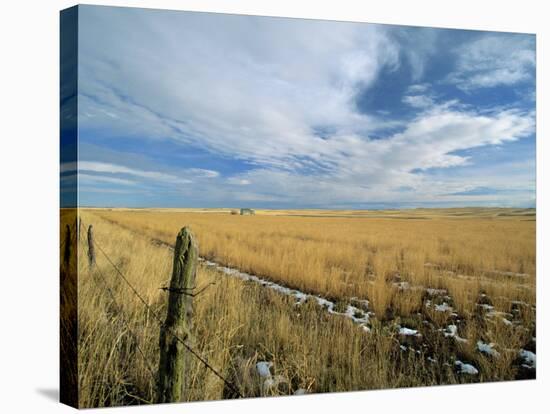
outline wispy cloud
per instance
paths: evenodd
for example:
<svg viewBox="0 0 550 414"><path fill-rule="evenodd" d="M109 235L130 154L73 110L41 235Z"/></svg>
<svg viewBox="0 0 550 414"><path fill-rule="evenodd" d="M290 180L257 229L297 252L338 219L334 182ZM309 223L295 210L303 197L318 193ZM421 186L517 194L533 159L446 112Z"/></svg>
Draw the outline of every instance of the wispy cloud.
<svg viewBox="0 0 550 414"><path fill-rule="evenodd" d="M185 170L185 173L191 175L189 176L204 178L215 178L220 176L219 172L212 170L196 168L190 168Z"/></svg>
<svg viewBox="0 0 550 414"><path fill-rule="evenodd" d="M436 196L449 190L447 182L436 183L422 173L433 168L448 168L468 165L470 156L456 154L460 151L490 145L497 145L520 139L533 132L534 124L533 114L525 114L512 111L499 113L492 116L481 115L473 111L465 111L447 104L437 106L433 106L409 124L405 130L383 140L371 140L353 136L347 136L331 139L311 150L323 162L332 166L329 171L314 176L274 169L257 169L232 178L232 182L245 181L259 193L264 189L282 198L291 198L298 200L305 197L318 203L330 199L343 199L356 203L367 202L373 199L389 201L421 193L423 197ZM465 183L456 186L456 191L461 191ZM408 193L401 188L409 188Z"/></svg>
<svg viewBox="0 0 550 414"><path fill-rule="evenodd" d="M186 183L191 182L190 180L182 179L174 175L164 173L155 171L145 171L114 164L100 162L86 161L81 161L77 163L75 162L63 164L61 167L61 172L74 171L87 171L99 173L118 174L125 174L137 177L146 178L161 181L169 182Z"/></svg>
<svg viewBox="0 0 550 414"><path fill-rule="evenodd" d="M121 165L101 162L89 161L76 162L66 163L61 165L61 173L73 171L86 171L98 173L117 174L122 174L164 182L180 183L191 183L192 179L184 178L183 177L156 171L149 171L126 167ZM196 168L190 168L181 170L182 175L193 178L214 178L219 176L219 172L211 170ZM115 183L136 184L132 181L79 173L79 179L98 180Z"/></svg>
<svg viewBox="0 0 550 414"><path fill-rule="evenodd" d="M187 201L226 204L233 200L266 202L283 201L290 205L360 203L378 201L402 203L420 199L434 203L443 194L455 193L456 198L472 188L472 176L457 182L450 175L433 177L429 171L474 168L475 154L463 152L510 144L534 135L534 110L507 100L491 106L462 102L457 96L449 95L445 87L469 91L534 82L534 54L533 37L481 33L458 36L449 48L454 32L446 30L447 43L440 44L437 29L392 28L388 26L189 13L84 7L80 27L81 32L79 94L82 136L101 136L104 147L116 147L119 139L136 146L154 143L153 169L95 157L79 163L78 170L116 186L115 180L165 184L161 190ZM400 92L388 86L387 96L394 94L395 105L401 105L406 115L360 109L358 97L378 93L376 86L391 74L401 86ZM188 164L187 157L194 149L213 158L212 166L202 163ZM493 189L503 184L493 175L474 185ZM224 165L229 172L219 173L217 164ZM493 169L505 175L505 169Z"/></svg>
<svg viewBox="0 0 550 414"><path fill-rule="evenodd" d="M61 177L61 182L77 182L77 178L80 185L85 184L92 183L96 184L99 183L103 183L121 185L136 185L137 183L131 180L120 178L112 177L97 175L84 174L84 173L77 174L75 170L75 173L65 175ZM65 170L65 172L69 171L70 172L74 170Z"/></svg>
<svg viewBox="0 0 550 414"><path fill-rule="evenodd" d="M385 122L375 116L357 113L354 99L358 88L367 88L375 81L381 69L394 67L398 62L398 44L387 36L383 27L327 22L304 24L297 20L264 19L259 27L257 18L238 17L234 20L221 15L190 14L177 16L185 19L185 24L169 24L181 21L167 13L158 13L144 20L138 12L114 10L103 14L90 11L81 24L82 50L86 51L82 59L81 105L91 117L82 117L82 128L108 129L114 133L139 137L164 138L200 146L212 151L262 164L293 167L287 158L307 151L310 145L318 140L314 130L327 126L342 133L365 132L385 126ZM156 62L154 73L146 70L147 62ZM132 30L137 25L145 25L143 30ZM116 118L105 115L105 111L115 114ZM178 39L185 39L185 48L181 43Z"/></svg>
<svg viewBox="0 0 550 414"><path fill-rule="evenodd" d="M534 79L535 63L535 37L527 35L507 34L487 34L475 41L461 46L456 51L458 58L457 68L449 75L448 79L462 89L467 90L494 87L501 85L512 85Z"/></svg>
<svg viewBox="0 0 550 414"><path fill-rule="evenodd" d="M433 105L433 100L430 96L424 95L407 95L403 97L403 102L415 108L425 108L429 107Z"/></svg>
<svg viewBox="0 0 550 414"><path fill-rule="evenodd" d="M114 177L101 176L97 175L93 175L80 173L78 176L79 184L94 183L104 183L120 185L133 186L137 184L136 182L132 180Z"/></svg>

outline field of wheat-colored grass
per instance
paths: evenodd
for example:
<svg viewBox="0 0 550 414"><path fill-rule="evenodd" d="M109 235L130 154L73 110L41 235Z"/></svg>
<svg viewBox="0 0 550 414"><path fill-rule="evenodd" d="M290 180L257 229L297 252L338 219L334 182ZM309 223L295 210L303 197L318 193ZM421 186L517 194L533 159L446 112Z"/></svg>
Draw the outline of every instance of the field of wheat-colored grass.
<svg viewBox="0 0 550 414"><path fill-rule="evenodd" d="M410 219L406 212L404 219L284 216L236 216L225 213L212 214L135 211L129 212L99 211L100 216L170 243L176 231L184 225L190 225L198 237L202 255L215 261L269 278L295 288L339 299L370 296L387 281L400 280L431 287L443 287L460 286L457 290L466 291L457 301L467 309L469 302L476 301L479 290L498 291L505 289L510 299L534 302L535 258L535 221L527 221L524 216L462 217L439 215L432 218ZM525 275L514 277L514 273Z"/></svg>
<svg viewBox="0 0 550 414"><path fill-rule="evenodd" d="M155 311L165 316L167 295L160 288L169 282L173 253L158 241L173 244L180 227L190 226L198 241L201 256L218 263L345 304L365 298L372 317L368 334L348 319L332 316L311 300L298 306L289 298L258 285L227 277L215 269L200 265L197 277L198 285L216 282L196 299L195 330L198 350L247 396L290 394L300 390L323 392L515 379L523 375L517 352L524 348L532 349L535 335L535 221L530 211L484 210L423 211L362 213L362 217L347 212L259 211L253 216L230 215L230 209L206 213L197 211L88 209L79 211L84 226L93 224L97 241ZM88 270L85 242L79 243L79 363L80 405L84 407L146 403L153 402L158 354L159 325L123 283L103 256L97 255L97 269ZM221 399L229 396L222 383L195 360L188 400ZM255 371L256 361L273 361L273 375L282 376L278 387L266 387ZM462 375L455 364L457 360L468 362L478 370L477 375ZM498 358L479 351L479 341L498 351ZM419 332L414 336L401 336L401 326ZM117 300L105 293L105 280ZM453 335L449 326L457 327Z"/></svg>

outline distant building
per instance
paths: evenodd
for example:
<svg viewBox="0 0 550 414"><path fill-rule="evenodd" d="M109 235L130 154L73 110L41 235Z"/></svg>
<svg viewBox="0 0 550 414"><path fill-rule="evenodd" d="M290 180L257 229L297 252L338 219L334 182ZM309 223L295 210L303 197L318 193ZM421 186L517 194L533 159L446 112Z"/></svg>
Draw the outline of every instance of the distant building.
<svg viewBox="0 0 550 414"><path fill-rule="evenodd" d="M256 212L252 209L248 208L241 208L240 211L240 215L254 215L255 213Z"/></svg>

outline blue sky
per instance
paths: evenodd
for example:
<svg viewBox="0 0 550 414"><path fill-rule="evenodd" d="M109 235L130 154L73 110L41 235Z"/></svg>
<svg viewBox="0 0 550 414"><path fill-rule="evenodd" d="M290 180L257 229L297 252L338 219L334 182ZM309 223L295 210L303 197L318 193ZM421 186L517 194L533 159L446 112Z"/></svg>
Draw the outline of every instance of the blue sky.
<svg viewBox="0 0 550 414"><path fill-rule="evenodd" d="M62 164L62 186L73 184L77 173L80 206L315 208L383 208L471 206L535 206L535 35L260 17L89 6L79 6L78 117L79 161Z"/></svg>

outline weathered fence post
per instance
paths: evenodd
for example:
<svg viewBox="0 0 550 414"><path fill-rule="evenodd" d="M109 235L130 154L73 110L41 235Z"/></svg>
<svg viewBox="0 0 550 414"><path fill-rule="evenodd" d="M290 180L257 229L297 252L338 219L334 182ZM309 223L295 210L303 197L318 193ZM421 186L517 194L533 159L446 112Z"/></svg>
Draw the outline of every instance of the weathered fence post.
<svg viewBox="0 0 550 414"><path fill-rule="evenodd" d="M195 279L198 255L198 247L192 234L188 228L184 227L180 231L177 237L174 253L173 271L169 288L168 309L166 319L160 331L160 357L157 390L157 402L162 403L180 401L183 393L189 387L189 370L191 354L177 338L192 346L192 342L193 290L195 286Z"/></svg>
<svg viewBox="0 0 550 414"><path fill-rule="evenodd" d="M91 268L95 265L96 261L95 251L93 237L93 227L91 224L88 228L87 239L88 237L88 251L89 267Z"/></svg>
<svg viewBox="0 0 550 414"><path fill-rule="evenodd" d="M67 223L66 228L64 246L64 257L63 255L65 267L66 266L68 266L70 261L71 251L71 232L70 227Z"/></svg>

